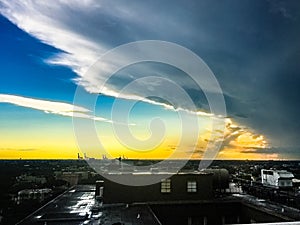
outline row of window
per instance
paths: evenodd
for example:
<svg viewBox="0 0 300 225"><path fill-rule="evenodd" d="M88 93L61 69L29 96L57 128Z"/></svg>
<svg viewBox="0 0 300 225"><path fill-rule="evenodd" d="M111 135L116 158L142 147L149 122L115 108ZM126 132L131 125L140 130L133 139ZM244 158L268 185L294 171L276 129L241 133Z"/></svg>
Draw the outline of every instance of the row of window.
<svg viewBox="0 0 300 225"><path fill-rule="evenodd" d="M161 193L170 193L171 191L171 179L165 179L161 181ZM197 182L195 181L187 181L187 192L192 193L198 192L197 191Z"/></svg>

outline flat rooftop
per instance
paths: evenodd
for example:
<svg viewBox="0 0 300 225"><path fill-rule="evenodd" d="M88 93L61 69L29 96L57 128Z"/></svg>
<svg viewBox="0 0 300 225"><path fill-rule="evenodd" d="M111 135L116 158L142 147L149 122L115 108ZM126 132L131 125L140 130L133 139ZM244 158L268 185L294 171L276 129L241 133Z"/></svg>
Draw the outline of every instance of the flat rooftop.
<svg viewBox="0 0 300 225"><path fill-rule="evenodd" d="M54 199L18 223L16 225L41 225L45 224L50 225L82 225L86 224L93 225L99 224L104 225L111 225L121 221L125 225L158 225L160 224L150 208L146 205L129 206L125 204L119 204L107 205L95 207L95 185L79 185L70 189Z"/></svg>
<svg viewBox="0 0 300 225"><path fill-rule="evenodd" d="M83 225L87 224L92 225L111 225L115 224L134 225L159 225L164 224L181 225L188 224L188 218L196 224L203 224L205 220L207 224L236 224L249 223L252 217L257 222L272 222L286 224L290 224L284 222L300 220L300 211L289 207L258 199L249 195L236 194L230 197L208 200L196 201L186 201L154 202L126 204L106 204L102 205L95 202L95 185L79 185L71 188L42 207L17 224L18 225Z"/></svg>
<svg viewBox="0 0 300 225"><path fill-rule="evenodd" d="M95 186L91 185L85 185L81 186L77 186L68 190L45 205L26 218L22 221L17 224L20 225L26 225L45 224L50 225L48 224L74 225L78 225L83 224L92 208L95 202L94 201Z"/></svg>

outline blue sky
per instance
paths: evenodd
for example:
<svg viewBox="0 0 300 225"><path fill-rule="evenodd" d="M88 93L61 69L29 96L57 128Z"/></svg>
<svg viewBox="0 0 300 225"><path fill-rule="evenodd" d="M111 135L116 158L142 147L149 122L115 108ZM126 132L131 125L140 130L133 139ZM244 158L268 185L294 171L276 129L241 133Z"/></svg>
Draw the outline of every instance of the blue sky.
<svg viewBox="0 0 300 225"><path fill-rule="evenodd" d="M227 148L233 148L232 140L247 133L251 136L253 142L257 136L263 136L268 145L262 148L256 146L240 147L237 151L245 156L256 153L256 157L263 157L268 154L281 158L300 158L299 119L300 108L299 104L300 90L299 64L300 56L300 2L296 0L253 0L249 1L227 0L222 2L214 0L188 1L153 1L149 2L141 1L59 1L55 3L26 0L21 2L5 0L0 0L0 41L1 45L0 60L1 69L0 92L3 96L0 105L0 128L3 133L8 129L17 136L20 131L14 121L25 123L25 127L35 127L38 123L55 124L58 130L63 130L71 139L72 125L68 109L73 103L74 94L78 85L91 95L98 94L94 87L98 85L99 79L85 76L87 69L103 54L114 47L134 41L151 40L159 40L173 42L191 50L203 59L215 75L223 91L226 104L227 115L234 127L228 129L233 132L225 136ZM143 63L126 68L114 75L106 85L106 90L96 106L96 116L109 123L111 107L117 93L134 80L154 74L172 80L183 87L195 103L199 112L210 112L203 92L180 70L156 63ZM167 101L161 99L154 99L149 103L142 103L133 110L132 120L147 123L149 115L165 118L173 118L175 111L164 107ZM127 96L143 96L146 90L157 87L153 82L139 86L136 90L130 90L120 97L125 105L137 100ZM176 99L176 106L185 109L186 105L176 93L166 90L166 95L172 95L171 99ZM24 105L25 100L17 97L60 103L66 103L70 105L55 104L53 109L49 110L48 103L31 101ZM49 128L42 139L49 135L55 140L54 128ZM7 142L2 143L1 149L18 148ZM86 116L85 109L79 108L79 117ZM32 133L38 132L36 128L31 128ZM89 119L95 119L89 111Z"/></svg>
<svg viewBox="0 0 300 225"><path fill-rule="evenodd" d="M0 18L1 28L0 36L1 46L1 53L0 57L1 63L1 88L1 92L19 95L32 96L40 96L41 98L56 99L65 99L72 101L73 96L72 94L76 87L71 81L75 74L68 68L59 66L52 66L45 64L44 60L60 51L48 45L43 44L38 40L27 33L21 30L10 22L5 17L1 16Z"/></svg>

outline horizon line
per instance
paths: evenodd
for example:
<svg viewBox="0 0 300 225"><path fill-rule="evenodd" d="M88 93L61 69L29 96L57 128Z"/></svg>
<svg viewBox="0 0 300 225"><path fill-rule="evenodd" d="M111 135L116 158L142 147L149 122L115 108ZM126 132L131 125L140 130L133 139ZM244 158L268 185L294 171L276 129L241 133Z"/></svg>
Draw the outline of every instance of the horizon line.
<svg viewBox="0 0 300 225"><path fill-rule="evenodd" d="M162 161L182 160L191 161L200 161L204 160L209 161L300 161L300 159L157 159L159 158L154 159L150 159L142 158L144 159L130 158L126 158L128 159L123 159L121 160L144 161L149 160ZM66 158L20 158L14 158L16 159L8 158L0 158L0 161L53 161L57 160L64 161L88 161L89 159ZM119 158L110 158L106 159L96 158L92 158L92 160L115 160Z"/></svg>

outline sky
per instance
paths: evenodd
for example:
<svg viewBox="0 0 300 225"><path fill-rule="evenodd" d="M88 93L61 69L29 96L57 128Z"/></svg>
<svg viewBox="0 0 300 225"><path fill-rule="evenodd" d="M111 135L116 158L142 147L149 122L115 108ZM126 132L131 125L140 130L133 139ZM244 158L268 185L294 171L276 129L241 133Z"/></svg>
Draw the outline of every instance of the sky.
<svg viewBox="0 0 300 225"><path fill-rule="evenodd" d="M77 158L77 153L85 153L90 157L119 157L155 159L168 158L205 158L210 145L219 149L209 157L220 159L300 159L299 117L300 81L300 2L296 0L224 0L159 1L59 0L55 1L13 0L0 0L0 159L34 159ZM216 94L211 86L199 87L186 72L176 67L158 62L139 62L113 72L113 67L131 58L143 48L138 45L135 49L116 56L112 62L98 60L114 48L134 41L155 40L173 43L190 50L202 59L214 75L222 91L226 108L226 114L217 115L212 112L206 94ZM96 132L74 126L80 123L93 125ZM73 100L79 90L89 96L78 101ZM179 62L187 62L181 53L174 57ZM163 49L155 49L155 54L164 55ZM86 102L97 99L93 107ZM151 50L143 51L143 55L151 55ZM205 84L210 84L203 79L200 70L199 75ZM217 128L212 125L217 123Z"/></svg>

